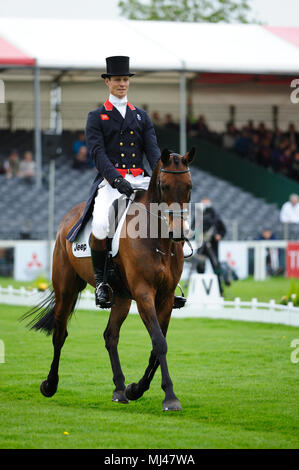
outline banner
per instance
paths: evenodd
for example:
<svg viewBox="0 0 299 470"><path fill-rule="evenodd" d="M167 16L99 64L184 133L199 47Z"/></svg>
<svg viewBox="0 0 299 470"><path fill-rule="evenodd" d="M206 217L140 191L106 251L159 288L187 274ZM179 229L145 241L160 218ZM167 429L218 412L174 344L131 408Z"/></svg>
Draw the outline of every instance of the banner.
<svg viewBox="0 0 299 470"><path fill-rule="evenodd" d="M299 278L299 243L297 242L290 242L287 244L286 257L286 277L290 277Z"/></svg>
<svg viewBox="0 0 299 470"><path fill-rule="evenodd" d="M22 242L18 242L15 247L14 258L14 279L20 281L31 281L35 279L39 276L48 277L49 267L49 254L48 243L45 241L26 241Z"/></svg>
<svg viewBox="0 0 299 470"><path fill-rule="evenodd" d="M226 262L236 273L239 279L243 279L248 277L248 248L246 242L241 242L221 241L219 244L219 258L220 262Z"/></svg>

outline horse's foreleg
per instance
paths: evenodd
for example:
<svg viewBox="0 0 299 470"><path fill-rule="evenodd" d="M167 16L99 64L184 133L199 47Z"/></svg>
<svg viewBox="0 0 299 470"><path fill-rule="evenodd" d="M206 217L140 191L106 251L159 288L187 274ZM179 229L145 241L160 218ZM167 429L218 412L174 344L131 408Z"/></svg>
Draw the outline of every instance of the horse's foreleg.
<svg viewBox="0 0 299 470"><path fill-rule="evenodd" d="M132 383L127 386L126 391L126 395L129 400L136 400L142 397L145 391L149 390L150 384L159 365L159 359L154 355L153 350L150 355L148 366L143 376L138 383Z"/></svg>
<svg viewBox="0 0 299 470"><path fill-rule="evenodd" d="M166 351L165 354L161 354L159 357L159 361L161 370L162 380L161 386L165 393L165 398L163 402L163 411L180 411L181 407L180 403L173 390L173 384L169 374L167 362L166 357ZM158 320L162 331L165 336L167 331L170 319L173 306L173 295L168 295L161 305L157 309Z"/></svg>
<svg viewBox="0 0 299 470"><path fill-rule="evenodd" d="M148 390L153 379L156 371L160 365L159 358L155 355L153 351L151 351L148 365L143 376L138 383L133 383L127 386L126 393L127 397L131 400L136 400L143 396L144 392ZM162 324L159 322L164 337L166 337L170 316L170 314L168 321L163 320Z"/></svg>
<svg viewBox="0 0 299 470"><path fill-rule="evenodd" d="M168 369L166 358L166 353L159 358L161 370L162 378L162 382L161 386L165 393L165 398L163 402L163 411L181 411L181 407L180 403L173 390L173 385L169 374Z"/></svg>
<svg viewBox="0 0 299 470"><path fill-rule="evenodd" d="M131 301L130 299L125 299L117 297L115 301L115 305L112 307L108 323L104 333L105 345L109 354L113 375L113 381L115 385L115 389L113 392L112 400L121 403L128 403L128 400L125 394L125 378L121 368L117 347L119 339L119 333L122 323L126 318L130 309Z"/></svg>
<svg viewBox="0 0 299 470"><path fill-rule="evenodd" d="M161 311L156 312L154 299L154 295L151 295L149 288L147 292L135 297L140 315L151 337L153 348L150 358L148 367L141 381L137 384L132 384L127 387L126 394L129 399L138 399L149 387L150 383L159 364L161 368L162 382L161 386L165 393L165 398L163 402L163 410L181 410L180 404L173 390L173 385L169 374L166 357L167 351L166 333L169 321L173 303L173 297L166 301ZM158 321L157 314L159 314L160 321Z"/></svg>

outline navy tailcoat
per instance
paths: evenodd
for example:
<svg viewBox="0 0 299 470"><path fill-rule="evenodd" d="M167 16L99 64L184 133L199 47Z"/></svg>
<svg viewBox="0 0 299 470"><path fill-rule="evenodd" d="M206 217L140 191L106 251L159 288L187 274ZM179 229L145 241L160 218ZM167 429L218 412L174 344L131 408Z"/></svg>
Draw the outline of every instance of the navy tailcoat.
<svg viewBox="0 0 299 470"><path fill-rule="evenodd" d="M120 113L107 99L106 102L98 108L88 114L87 122L85 132L87 148L95 164L98 173L92 185L89 197L85 207L83 215L67 235L69 241L73 242L92 214L94 201L97 194L98 186L104 177L110 184L121 174L116 170L136 169L142 169L146 171L144 167L143 156L145 155L152 170L156 166L161 154L152 122L145 110L136 107L128 102L125 117L124 119Z"/></svg>

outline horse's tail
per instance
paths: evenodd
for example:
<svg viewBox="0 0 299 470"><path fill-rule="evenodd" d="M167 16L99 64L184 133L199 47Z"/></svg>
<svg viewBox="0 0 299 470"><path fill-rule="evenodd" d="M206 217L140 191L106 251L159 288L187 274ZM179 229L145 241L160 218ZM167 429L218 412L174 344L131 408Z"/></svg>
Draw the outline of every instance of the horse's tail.
<svg viewBox="0 0 299 470"><path fill-rule="evenodd" d="M37 305L24 314L19 320L22 321L34 315L34 317L26 326L31 330L42 331L49 335L51 334L54 329L55 319L54 320L55 300L55 294L53 290L51 290L48 296Z"/></svg>
<svg viewBox="0 0 299 470"><path fill-rule="evenodd" d="M51 289L47 297L27 312L21 317L20 317L19 321L23 321L32 316L34 317L26 326L31 330L42 331L48 336L53 332L55 325L55 319L54 315L55 311L55 293L53 289ZM70 318L74 312L79 301L81 292L79 292L74 302L70 314Z"/></svg>

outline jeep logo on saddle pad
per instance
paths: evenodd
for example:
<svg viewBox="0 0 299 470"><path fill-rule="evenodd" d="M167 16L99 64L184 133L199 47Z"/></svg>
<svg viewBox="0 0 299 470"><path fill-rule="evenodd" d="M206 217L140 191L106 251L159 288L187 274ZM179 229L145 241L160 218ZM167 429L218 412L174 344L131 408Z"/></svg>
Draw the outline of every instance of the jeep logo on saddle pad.
<svg viewBox="0 0 299 470"><path fill-rule="evenodd" d="M77 251L81 251L85 252L87 249L87 245L86 243L78 244L80 243L75 243L74 249L75 253Z"/></svg>

